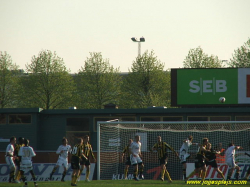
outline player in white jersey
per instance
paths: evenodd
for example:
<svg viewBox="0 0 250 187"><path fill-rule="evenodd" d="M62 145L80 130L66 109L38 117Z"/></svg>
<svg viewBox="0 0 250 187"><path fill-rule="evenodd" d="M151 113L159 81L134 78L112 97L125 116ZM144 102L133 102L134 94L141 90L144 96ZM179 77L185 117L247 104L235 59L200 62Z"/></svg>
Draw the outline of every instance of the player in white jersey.
<svg viewBox="0 0 250 187"><path fill-rule="evenodd" d="M68 145L68 141L67 138L64 137L62 140L62 145L59 146L56 152L56 154L59 154L59 157L56 165L53 169L50 175L50 178L48 179L52 180L52 177L55 172L59 166L63 166L64 167L64 171L62 175L61 181L64 182L65 182L64 179L65 176L68 168L68 154L71 149L71 147L72 146Z"/></svg>
<svg viewBox="0 0 250 187"><path fill-rule="evenodd" d="M36 156L36 154L33 149L33 148L29 146L29 141L28 139L24 139L23 143L24 145L25 146L21 147L18 154L21 158L20 168L21 178L25 184L23 187L28 187L27 180L24 174L24 173L28 172L32 175L32 179L34 182L35 187L39 186L38 185L36 182L36 177L33 170L32 161L32 157Z"/></svg>
<svg viewBox="0 0 250 187"><path fill-rule="evenodd" d="M192 143L193 139L193 136L190 135L186 140L183 140L183 143L181 148L180 149L180 155L179 153L180 162L183 166L183 176L185 181L186 179L186 167L187 169L186 160L187 159L191 156L190 155L188 152L189 147L192 145L198 145L198 143Z"/></svg>
<svg viewBox="0 0 250 187"><path fill-rule="evenodd" d="M138 164L140 167L140 175L141 179L144 179L143 173L144 165L141 158L141 147L140 136L138 135L135 136L135 141L131 143L130 150L131 153L130 158L131 164L134 168L134 180L138 181L139 180L138 175Z"/></svg>
<svg viewBox="0 0 250 187"><path fill-rule="evenodd" d="M236 180L240 179L239 178L239 174L240 168L239 166L235 164L235 149L244 149L240 146L236 146L232 143L229 143L229 146L225 153L226 164L229 166L229 171L227 176L227 180L230 180L234 169L236 169Z"/></svg>
<svg viewBox="0 0 250 187"><path fill-rule="evenodd" d="M15 156L14 155L14 146L16 142L16 138L15 137L11 137L10 140L10 145L9 143L6 149L6 153L5 158L6 162L9 167L10 171L9 178L9 182L14 182L15 172L16 166L15 168L14 160Z"/></svg>

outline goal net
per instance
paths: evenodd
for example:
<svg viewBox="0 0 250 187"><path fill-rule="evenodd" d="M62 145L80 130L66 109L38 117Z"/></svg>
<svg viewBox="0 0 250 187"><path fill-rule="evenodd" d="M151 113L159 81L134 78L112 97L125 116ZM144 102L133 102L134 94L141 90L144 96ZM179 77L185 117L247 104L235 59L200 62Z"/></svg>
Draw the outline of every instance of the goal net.
<svg viewBox="0 0 250 187"><path fill-rule="evenodd" d="M244 153L250 150L250 122L234 121L184 122L136 122L114 122L97 122L97 179L102 180L109 179L117 180L124 179L124 172L125 162L121 160L122 151L127 144L129 139L134 139L135 135L139 135L141 138L142 148L141 146L142 155L142 159L145 166L143 172L145 179L160 179L160 165L156 151L152 152L150 150L157 141L157 136L162 136L162 141L168 143L178 154L184 140L188 138L189 134L193 136L193 143L201 143L203 138L208 138L214 149L220 142L225 150L228 146L228 144L232 142L236 145L241 145L244 149L235 152L239 157L239 162L242 162L246 167L250 167L250 159ZM173 180L182 180L182 166L178 157L170 150L168 150L168 160L167 169L170 175ZM198 146L192 145L189 150L191 158L187 160L187 163L194 163L194 158L198 150ZM128 173L128 179L133 179L133 167L130 165ZM224 159L222 163L218 163L219 167L225 167L223 172L227 174L227 169ZM190 164L191 169L194 169L194 164ZM206 176L212 175L212 171Z"/></svg>

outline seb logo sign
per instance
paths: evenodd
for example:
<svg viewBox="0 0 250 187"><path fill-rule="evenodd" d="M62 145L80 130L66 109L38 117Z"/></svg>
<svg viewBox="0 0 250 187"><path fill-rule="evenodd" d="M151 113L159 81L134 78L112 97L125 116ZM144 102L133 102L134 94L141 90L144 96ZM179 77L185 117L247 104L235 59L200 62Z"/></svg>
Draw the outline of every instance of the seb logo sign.
<svg viewBox="0 0 250 187"><path fill-rule="evenodd" d="M219 105L250 104L250 68L216 68L214 69L175 69L170 72L174 75L170 76L173 80L171 81L172 87L172 99L175 100L173 105L191 105L196 104L215 105ZM226 97L226 103L220 103L219 100L220 97Z"/></svg>
<svg viewBox="0 0 250 187"><path fill-rule="evenodd" d="M200 92L201 94L204 93L212 93L214 94L216 92L225 92L227 91L226 80L203 80L201 79L200 81L194 80L190 81L190 84L189 82L190 87L189 92L196 93Z"/></svg>

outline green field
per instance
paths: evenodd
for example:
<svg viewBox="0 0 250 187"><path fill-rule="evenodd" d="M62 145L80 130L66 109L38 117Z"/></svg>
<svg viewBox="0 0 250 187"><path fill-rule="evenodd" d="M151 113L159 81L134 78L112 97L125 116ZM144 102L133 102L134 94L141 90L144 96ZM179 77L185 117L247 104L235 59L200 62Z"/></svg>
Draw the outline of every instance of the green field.
<svg viewBox="0 0 250 187"><path fill-rule="evenodd" d="M81 186L100 187L120 187L125 186L130 187L158 187L165 186L180 187L185 186L189 187L200 186L202 185L189 185L184 183L184 181L174 181L170 184L169 182L165 181L163 182L159 180L145 180L137 181L127 180L129 181L121 180L105 180L99 181L95 180L90 182L81 181L77 183L77 186ZM65 182L57 182L52 181L48 182L38 182L38 186L41 187L66 187L70 187L71 186L69 181ZM0 187L21 187L24 185L22 184L0 183ZM248 181L248 183L244 185L227 185L227 186L246 186L244 187L250 186L250 181ZM33 182L29 182L27 186L32 187L34 186ZM217 185L209 185L212 186L219 186ZM225 184L221 186L226 186Z"/></svg>

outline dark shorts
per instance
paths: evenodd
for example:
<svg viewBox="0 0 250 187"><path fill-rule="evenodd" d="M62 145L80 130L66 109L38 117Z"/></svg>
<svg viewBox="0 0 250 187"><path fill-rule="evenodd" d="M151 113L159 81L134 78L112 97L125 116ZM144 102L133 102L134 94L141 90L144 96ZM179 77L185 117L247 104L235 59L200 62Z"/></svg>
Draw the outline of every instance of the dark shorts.
<svg viewBox="0 0 250 187"><path fill-rule="evenodd" d="M205 166L205 163L203 159L201 158L195 158L195 168L197 169L202 167Z"/></svg>
<svg viewBox="0 0 250 187"><path fill-rule="evenodd" d="M167 160L167 155L164 155L164 157L160 158L159 157L160 165L165 164L167 164L166 158Z"/></svg>
<svg viewBox="0 0 250 187"><path fill-rule="evenodd" d="M250 168L249 166L247 173L248 174L250 174Z"/></svg>
<svg viewBox="0 0 250 187"><path fill-rule="evenodd" d="M130 157L127 157L125 164L126 165L131 165Z"/></svg>
<svg viewBox="0 0 250 187"><path fill-rule="evenodd" d="M85 159L84 157L81 157L80 164L81 165L89 166L90 165L90 161Z"/></svg>
<svg viewBox="0 0 250 187"><path fill-rule="evenodd" d="M74 169L79 170L80 168L80 158L76 156L72 156L71 159L71 167L74 171Z"/></svg>
<svg viewBox="0 0 250 187"><path fill-rule="evenodd" d="M141 162L137 164L140 166L143 165L143 162Z"/></svg>
<svg viewBox="0 0 250 187"><path fill-rule="evenodd" d="M21 157L18 157L18 159L15 159L14 162L16 166L20 167Z"/></svg>
<svg viewBox="0 0 250 187"><path fill-rule="evenodd" d="M205 164L208 166L209 165L214 168L217 168L218 167L216 161L217 160L212 160L214 161L205 161Z"/></svg>

